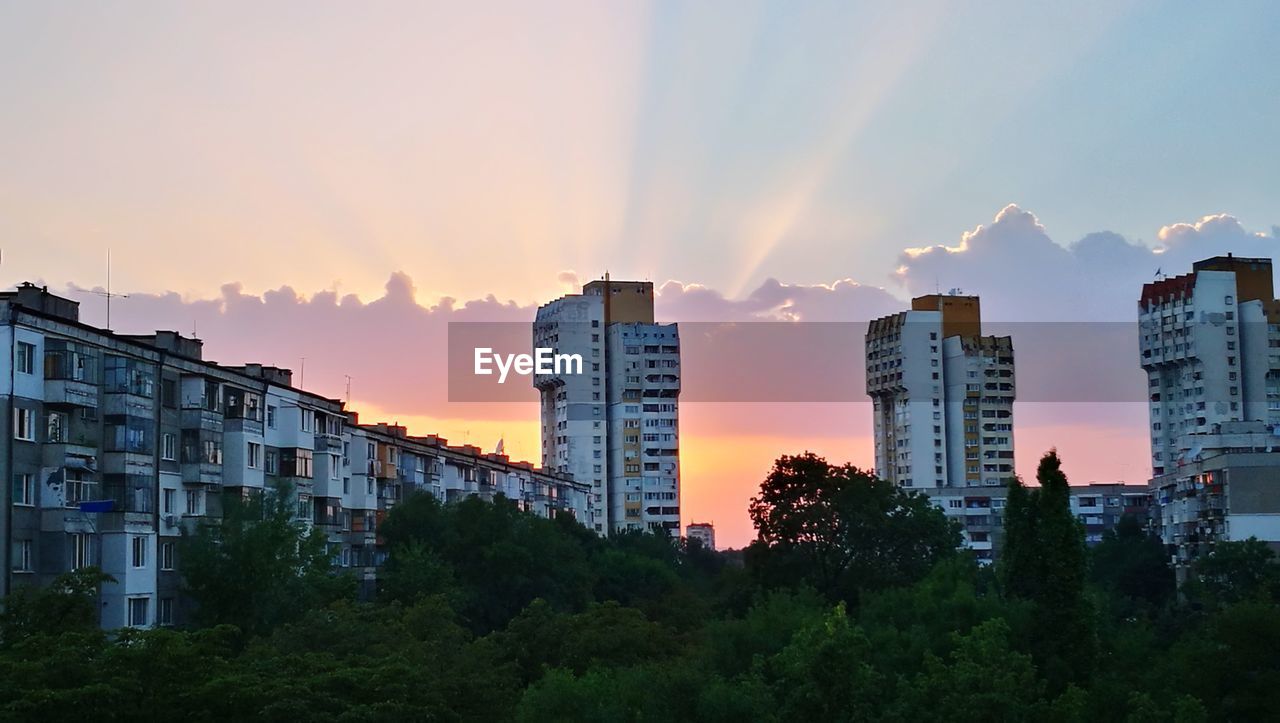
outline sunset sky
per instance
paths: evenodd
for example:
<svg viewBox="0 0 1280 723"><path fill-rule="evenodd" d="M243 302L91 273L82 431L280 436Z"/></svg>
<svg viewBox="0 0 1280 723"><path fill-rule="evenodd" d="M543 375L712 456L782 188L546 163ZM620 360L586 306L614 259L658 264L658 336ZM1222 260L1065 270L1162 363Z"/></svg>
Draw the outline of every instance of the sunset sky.
<svg viewBox="0 0 1280 723"><path fill-rule="evenodd" d="M104 285L107 249L113 257L114 327L132 333L163 326L203 337L209 359L306 365L306 386L340 398L352 375L352 404L367 421L394 421L488 447L505 435L509 453L537 460L537 422L533 405L450 405L444 392L444 329L451 320L529 321L537 305L602 274L655 281L659 317L675 321L858 321L899 310L912 295L957 287L982 296L985 319L998 322L1131 321L1141 283L1219 252L1276 256L1280 208L1280 3L1042 2L855 2L247 3L3 3L0 11L0 284L36 279L82 300L85 321L103 323L102 299L68 290ZM715 520L724 544L741 545L751 537L745 503L777 454L807 449L870 466L870 403L843 400L823 404L688 402L681 419L684 520ZM1073 480L1144 481L1149 472L1145 409L1137 396L1114 402L1030 399L1017 412L1018 469L1027 474L1045 448L1057 445ZM1130 365L1140 391L1135 348L1098 350Z"/></svg>

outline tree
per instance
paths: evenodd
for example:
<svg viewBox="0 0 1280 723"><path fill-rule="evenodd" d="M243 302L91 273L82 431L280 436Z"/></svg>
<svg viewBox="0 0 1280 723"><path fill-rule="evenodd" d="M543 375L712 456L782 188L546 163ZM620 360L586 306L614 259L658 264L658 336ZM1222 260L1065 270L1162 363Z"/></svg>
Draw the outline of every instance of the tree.
<svg viewBox="0 0 1280 723"><path fill-rule="evenodd" d="M590 601L592 577L587 554L602 542L582 537L580 524L569 518L544 519L520 510L514 502L500 495L491 502L473 496L453 504L444 504L429 494L417 493L402 501L387 517L380 531L390 550L388 565L401 577L387 593L403 598L413 570L416 585L436 586L446 584L445 580L432 581L431 567L438 565L440 576L450 570L463 617L478 635L502 628L534 599L542 598L559 610L579 610Z"/></svg>
<svg viewBox="0 0 1280 723"><path fill-rule="evenodd" d="M1028 489L1016 478L1010 482L1005 517L1006 536L1000 564L1001 579L1007 594L1030 602L1036 607L1032 623L1032 646L1041 669L1049 679L1054 693L1062 692L1068 682L1086 680L1091 673L1095 646L1091 607L1085 597L1086 551L1082 526L1070 512L1068 483L1056 451L1051 449L1041 460L1037 471L1038 489Z"/></svg>
<svg viewBox="0 0 1280 723"><path fill-rule="evenodd" d="M62 574L45 587L21 586L5 599L3 609L0 613L0 645L7 647L34 635L54 635L70 631L97 631L99 624L99 593L103 582L115 582L113 578L93 566Z"/></svg>
<svg viewBox="0 0 1280 723"><path fill-rule="evenodd" d="M351 577L334 573L323 533L307 527L296 518L291 489L283 486L246 499L229 493L223 500L223 517L203 525L191 534L184 534L179 549L185 587L196 606L194 617L200 625L233 624L254 635L267 632L283 622L293 620L309 609L321 607L336 599L354 597L355 583Z"/></svg>
<svg viewBox="0 0 1280 723"><path fill-rule="evenodd" d="M850 465L834 466L819 456L807 452L799 456L780 456L748 509L757 531L757 539L748 551L748 562L772 583L808 583L834 599L856 602L859 591L910 583L923 577L937 560L954 553L960 541L959 529L926 496L907 491Z"/></svg>
<svg viewBox="0 0 1280 723"><path fill-rule="evenodd" d="M954 650L947 661L927 652L923 670L903 693L897 707L902 719L928 719L943 710L948 721L1032 720L1037 718L1042 702L1042 683L1038 679L1030 657L1015 650L1012 645L1010 628L1002 619L996 618L979 624L966 635L953 634Z"/></svg>
<svg viewBox="0 0 1280 723"><path fill-rule="evenodd" d="M894 697L890 679L870 663L871 645L862 629L852 623L846 613L844 604L840 603L825 618L799 631L787 647L762 667L762 673L770 685L777 701L779 717L783 720L848 721L874 720L882 717L883 706Z"/></svg>
<svg viewBox="0 0 1280 723"><path fill-rule="evenodd" d="M1275 553L1264 543L1252 537L1245 540L1216 542L1210 553L1196 561L1186 588L1187 597L1195 603L1211 608L1247 600L1280 601L1280 566L1275 561Z"/></svg>
<svg viewBox="0 0 1280 723"><path fill-rule="evenodd" d="M1160 539L1147 533L1133 516L1127 515L1120 520L1115 529L1105 533L1101 542L1090 551L1090 574L1093 581L1116 598L1122 606L1121 615L1128 617L1136 603L1150 608L1159 608L1172 601L1176 586L1173 572L1168 563L1168 556Z"/></svg>

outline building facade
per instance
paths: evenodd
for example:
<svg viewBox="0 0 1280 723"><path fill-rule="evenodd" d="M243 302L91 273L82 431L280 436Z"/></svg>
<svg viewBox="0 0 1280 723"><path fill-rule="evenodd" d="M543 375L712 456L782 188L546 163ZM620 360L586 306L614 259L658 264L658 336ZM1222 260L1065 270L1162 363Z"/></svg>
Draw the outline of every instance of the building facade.
<svg viewBox="0 0 1280 723"><path fill-rule="evenodd" d="M867 393L873 400L876 474L899 485L924 490L952 487L1001 487L1013 476L1013 404L1015 393L1013 349L1010 337L981 336L979 299L975 296L931 295L913 299L911 310L871 321L866 337Z"/></svg>
<svg viewBox="0 0 1280 723"><path fill-rule="evenodd" d="M1 533L10 563L0 595L24 585L42 585L71 570L95 565L115 579L101 588L101 622L105 628L183 624L189 613L182 596L178 542L182 532L221 515L223 499L286 489L299 521L325 532L335 566L352 568L370 593L383 555L375 533L382 518L405 495L419 490L449 501L473 494L492 499L501 492L529 511L546 516L565 514L589 520L589 487L569 477L468 447L451 447L440 437L410 437L403 428L360 424L341 402L294 387L290 371L263 365L226 366L202 360L202 342L163 330L150 335L123 335L79 323L78 304L28 284L0 296L0 344L8 350L0 374L0 399L8 408L0 438L0 466L11 483Z"/></svg>
<svg viewBox="0 0 1280 723"><path fill-rule="evenodd" d="M686 538L689 540L698 540L704 549L711 550L716 550L715 533L715 529L713 523L705 523L691 522L686 528Z"/></svg>
<svg viewBox="0 0 1280 723"><path fill-rule="evenodd" d="M1008 488L988 489L956 489L936 490L931 497L947 516L959 523L964 532L966 546L982 564L992 563L998 558L1004 539L1004 519ZM1069 490L1069 508L1083 528L1086 544L1092 546L1101 542L1105 533L1116 528L1122 518L1129 515L1145 528L1149 526L1152 509L1151 494L1146 485L1092 482L1088 484L1071 486Z"/></svg>
<svg viewBox="0 0 1280 723"><path fill-rule="evenodd" d="M1153 505L1152 523L1168 550L1179 580L1184 579L1196 559L1210 552L1215 542L1256 538L1280 551L1280 438L1274 426L1256 422L1221 422L1209 430L1178 442L1203 450L1171 470L1151 479L1150 488Z"/></svg>
<svg viewBox="0 0 1280 723"><path fill-rule="evenodd" d="M1275 300L1271 259L1237 257L1230 255L1196 261L1190 273L1145 284L1139 302L1140 364L1147 373L1152 467L1150 486L1155 508L1152 519L1181 578L1195 559L1211 550L1214 542L1255 537L1280 548L1280 386L1280 303Z"/></svg>
<svg viewBox="0 0 1280 723"><path fill-rule="evenodd" d="M680 534L680 484L678 402L680 390L680 349L678 325L654 323L653 283L605 280L586 283L581 294L563 297L539 308L533 328L534 348L553 348L557 354L578 354L584 359L582 374L535 375L534 383L541 396L542 465L591 483L594 509L593 526L599 533L628 530L660 530L673 537Z"/></svg>
<svg viewBox="0 0 1280 723"><path fill-rule="evenodd" d="M1140 350L1142 367L1148 374L1153 476L1161 476L1210 451L1204 436L1221 423L1252 421L1280 424L1280 313L1280 304L1274 297L1271 260L1228 256L1208 259L1193 264L1193 272L1144 285L1139 303Z"/></svg>
<svg viewBox="0 0 1280 723"><path fill-rule="evenodd" d="M982 336L979 297L953 294L923 296L913 300L911 309L870 322L865 340L867 392L873 403L873 427L877 475L896 484L929 494L944 510L963 519L966 544L982 554L992 550L991 498L1000 494L1014 474L1013 403L1016 394L1013 349L1010 336ZM988 510L987 514L968 514L967 510Z"/></svg>

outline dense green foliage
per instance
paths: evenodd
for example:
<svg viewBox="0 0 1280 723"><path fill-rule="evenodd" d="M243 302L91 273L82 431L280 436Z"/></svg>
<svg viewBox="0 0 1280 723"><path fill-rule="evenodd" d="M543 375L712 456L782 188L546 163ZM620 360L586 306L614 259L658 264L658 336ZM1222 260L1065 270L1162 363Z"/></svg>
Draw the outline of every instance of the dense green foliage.
<svg viewBox="0 0 1280 723"><path fill-rule="evenodd" d="M198 535L183 548L205 556L187 581L203 612L199 629L101 632L94 627L93 591L102 579L92 570L11 598L0 618L0 717L27 719L339 720L613 721L1098 720L1151 721L1251 720L1271 717L1280 679L1280 578L1271 552L1255 542L1221 544L1177 597L1161 547L1128 523L1089 551L1066 508L1065 483L1055 454L1044 458L1038 488L1013 488L1005 559L995 571L954 550L955 530L932 507L863 473L807 455L781 458L751 505L760 539L741 557L682 546L651 534L598 538L569 519L537 519L504 500L443 505L427 495L405 499L380 529L390 553L375 601L357 602L345 579L318 571L314 541L267 505ZM244 571L262 590L227 572L237 563L256 566ZM255 562L246 545L271 559Z"/></svg>
<svg viewBox="0 0 1280 723"><path fill-rule="evenodd" d="M231 494L222 499L223 515L180 541L179 554L187 588L198 604L194 616L203 627L234 623L249 633L265 633L283 622L293 620L307 610L351 595L356 588L353 579L331 575L331 564L323 534L306 528L295 516L296 505L291 489L286 485L246 499Z"/></svg>

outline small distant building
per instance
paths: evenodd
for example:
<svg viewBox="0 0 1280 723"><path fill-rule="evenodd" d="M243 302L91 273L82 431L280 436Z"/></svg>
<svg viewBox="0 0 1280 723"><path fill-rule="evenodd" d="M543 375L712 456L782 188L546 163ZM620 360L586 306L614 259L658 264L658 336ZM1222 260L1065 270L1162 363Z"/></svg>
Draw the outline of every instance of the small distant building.
<svg viewBox="0 0 1280 723"><path fill-rule="evenodd" d="M1086 544L1091 546L1101 542L1105 533L1116 528L1122 517L1131 516L1144 527L1149 527L1151 511L1151 496L1147 485L1096 482L1081 486L1073 486L1070 491L1070 509L1084 527Z"/></svg>
<svg viewBox="0 0 1280 723"><path fill-rule="evenodd" d="M1006 489L995 491L976 489L942 489L929 496L948 517L960 523L963 535L963 547L972 551L981 564L989 564L997 560L1004 541L1004 519L1007 497ZM1144 529L1152 525L1152 496L1146 485L1092 482L1086 485L1072 485L1069 490L1070 511L1084 528L1086 545L1092 546L1101 542L1105 533L1115 528L1124 516L1133 516Z"/></svg>
<svg viewBox="0 0 1280 723"><path fill-rule="evenodd" d="M704 548L712 550L716 550L715 537L715 531L713 523L703 523L693 522L686 526L686 538L689 540L699 540Z"/></svg>

